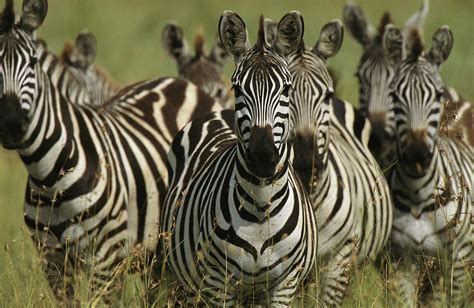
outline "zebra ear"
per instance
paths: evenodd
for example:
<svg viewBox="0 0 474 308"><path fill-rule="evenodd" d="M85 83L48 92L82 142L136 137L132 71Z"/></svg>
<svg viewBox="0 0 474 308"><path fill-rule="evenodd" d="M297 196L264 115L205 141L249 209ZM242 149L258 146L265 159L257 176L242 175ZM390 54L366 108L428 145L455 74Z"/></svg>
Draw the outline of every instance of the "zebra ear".
<svg viewBox="0 0 474 308"><path fill-rule="evenodd" d="M275 45L274 45L281 55L286 56L296 50L300 45L304 32L304 23L303 18L298 11L292 11L283 16L283 17L278 24L276 32Z"/></svg>
<svg viewBox="0 0 474 308"><path fill-rule="evenodd" d="M344 6L343 11L343 20L345 25L348 29L351 34L358 42L364 46L372 39L374 35L374 31L372 26L368 22L362 10L359 6L354 3L349 3Z"/></svg>
<svg viewBox="0 0 474 308"><path fill-rule="evenodd" d="M429 0L424 0L424 2L420 9L413 14L406 22L403 28L403 35L405 39L405 51L409 52L414 44L412 40L413 38L411 34L415 29L419 33L421 38L423 38L425 20L427 16L429 9Z"/></svg>
<svg viewBox="0 0 474 308"><path fill-rule="evenodd" d="M229 53L233 55L236 62L250 47L246 26L244 22L239 15L231 11L227 10L223 12L223 13L219 21L219 33L220 39L223 45Z"/></svg>
<svg viewBox="0 0 474 308"><path fill-rule="evenodd" d="M265 18L264 21L264 25L265 39L268 45L272 46L274 45L276 41L277 31L277 23L271 19L267 18Z"/></svg>
<svg viewBox="0 0 474 308"><path fill-rule="evenodd" d="M210 54L210 58L211 60L222 68L223 68L225 64L228 60L230 55L222 43L219 37L216 37L215 43L211 50Z"/></svg>
<svg viewBox="0 0 474 308"><path fill-rule="evenodd" d="M186 42L182 28L173 22L169 22L164 28L162 34L162 43L164 48L168 55L175 59L180 66L184 64L189 58L190 54L187 42Z"/></svg>
<svg viewBox="0 0 474 308"><path fill-rule="evenodd" d="M448 26L443 26L434 33L432 40L432 46L427 56L430 62L438 66L439 66L448 58L453 46L453 34Z"/></svg>
<svg viewBox="0 0 474 308"><path fill-rule="evenodd" d="M396 65L402 60L403 54L403 36L400 30L391 24L386 25L382 43L384 49L392 65Z"/></svg>
<svg viewBox="0 0 474 308"><path fill-rule="evenodd" d="M21 28L31 33L33 33L43 22L47 14L48 6L47 0L24 0L23 5L21 18L19 24Z"/></svg>
<svg viewBox="0 0 474 308"><path fill-rule="evenodd" d="M323 26L321 30L319 38L316 44L312 50L315 54L321 58L321 59L326 60L331 57L338 53L341 47L343 40L343 26L340 20L337 19L330 22Z"/></svg>
<svg viewBox="0 0 474 308"><path fill-rule="evenodd" d="M94 62L96 55L97 46L97 42L95 37L92 33L87 31L82 31L76 38L75 46L71 55L70 62L81 68L85 70Z"/></svg>

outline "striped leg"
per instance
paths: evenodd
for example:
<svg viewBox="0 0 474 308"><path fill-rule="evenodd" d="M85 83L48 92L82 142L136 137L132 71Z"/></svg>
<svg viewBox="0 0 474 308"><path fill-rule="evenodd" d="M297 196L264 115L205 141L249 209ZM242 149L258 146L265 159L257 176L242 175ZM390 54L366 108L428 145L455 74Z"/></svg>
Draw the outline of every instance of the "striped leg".
<svg viewBox="0 0 474 308"><path fill-rule="evenodd" d="M339 253L330 260L327 265L327 269L323 275L320 290L320 302L325 306L340 306L342 303L346 289L350 281L350 277L355 261L355 253L357 249L353 240L349 240Z"/></svg>

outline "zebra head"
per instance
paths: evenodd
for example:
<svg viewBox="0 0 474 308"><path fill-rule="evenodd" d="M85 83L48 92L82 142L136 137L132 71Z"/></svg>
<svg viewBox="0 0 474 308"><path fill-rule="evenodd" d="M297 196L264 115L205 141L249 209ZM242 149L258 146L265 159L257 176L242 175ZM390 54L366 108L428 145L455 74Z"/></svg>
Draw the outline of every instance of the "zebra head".
<svg viewBox="0 0 474 308"><path fill-rule="evenodd" d="M356 41L363 46L363 52L358 64L356 75L359 81L359 94L360 108L368 117L371 123L373 142L372 150L379 161L384 161L388 151L389 151L395 137L395 125L392 104L392 98L389 93L389 85L391 84L399 58L395 61L387 55L382 44L383 37L385 33L386 26L393 23L391 16L386 12L382 17L377 32L366 18L361 8L353 3L345 5L343 12L344 23ZM428 12L428 0L425 0L424 4L407 21L403 29L403 33L416 29L421 33L423 30L424 22ZM407 49L411 44L410 40L404 41L401 33L399 37L400 44L405 44ZM402 58L404 53L403 48L398 56Z"/></svg>
<svg viewBox="0 0 474 308"><path fill-rule="evenodd" d="M198 32L195 38L194 45L195 53L193 56L190 52L182 28L173 22L169 22L165 27L162 34L162 42L165 50L177 63L180 77L184 78L194 83L212 97L216 99L223 104L226 102L229 91L227 86L221 77L223 72L224 66L229 57L227 50L221 44L220 39L216 39L215 44L207 56L204 52L204 38L202 32Z"/></svg>
<svg viewBox="0 0 474 308"><path fill-rule="evenodd" d="M453 37L449 27L443 26L433 34L431 50L426 54L423 53L423 46L419 33L415 30L411 33L413 43L407 57L399 64L390 88L393 99L393 109L395 117L397 141L397 155L402 166L409 172L419 174L430 165L435 150L440 122L440 114L444 97L444 86L439 73L440 66L448 57L452 48ZM399 30L390 25L384 38L385 50L389 56L398 59L402 46L398 43Z"/></svg>
<svg viewBox="0 0 474 308"><path fill-rule="evenodd" d="M33 119L36 108L35 104L38 91L37 79L40 69L37 59L36 47L33 39L35 30L42 24L47 12L47 0L24 0L23 5L22 17L16 23L13 4L13 0L7 0L0 21L0 142L5 147L11 149L18 148L21 144Z"/></svg>
<svg viewBox="0 0 474 308"><path fill-rule="evenodd" d="M383 15L377 32L375 32L364 16L363 12L358 6L352 5L347 5L344 10L344 19L346 26L352 35L363 47L363 52L357 67L356 76L359 82L359 94L360 108L368 117L370 121L378 143L394 137L394 130L393 115L391 112L392 98L390 97L388 89L394 75L396 63L391 62L385 53L382 44L382 38L384 34L386 25L392 23L391 17L387 12Z"/></svg>
<svg viewBox="0 0 474 308"><path fill-rule="evenodd" d="M95 37L91 32L87 31L81 31L77 36L74 44L69 43L71 42L66 42L61 55L61 60L66 64L72 67L80 69L86 71L92 66L95 60L97 51L97 41Z"/></svg>
<svg viewBox="0 0 474 308"><path fill-rule="evenodd" d="M268 178L283 167L288 151L286 143L289 133L289 92L292 81L291 73L288 68L286 57L297 48L302 38L303 32L303 20L299 12L293 11L285 15L280 21L276 30L275 44L271 46L265 36L263 16L261 17L257 43L253 47L249 46L247 30L244 21L236 14L226 10L219 21L219 33L223 44L234 57L236 65L232 80L236 101L236 132L238 139L238 144L249 171L261 178Z"/></svg>
<svg viewBox="0 0 474 308"><path fill-rule="evenodd" d="M295 157L293 165L302 180L304 186L309 190L318 173L322 168L322 157L326 151L329 144L328 133L330 120L329 107L329 102L334 92L332 79L327 68L327 59L337 54L342 44L343 38L343 30L342 21L334 20L323 26L318 40L312 48L306 48L303 39L294 53L288 55L289 70L293 79L293 88L290 94L290 112L291 138ZM267 36L271 42L276 36L276 23L266 18L265 23Z"/></svg>

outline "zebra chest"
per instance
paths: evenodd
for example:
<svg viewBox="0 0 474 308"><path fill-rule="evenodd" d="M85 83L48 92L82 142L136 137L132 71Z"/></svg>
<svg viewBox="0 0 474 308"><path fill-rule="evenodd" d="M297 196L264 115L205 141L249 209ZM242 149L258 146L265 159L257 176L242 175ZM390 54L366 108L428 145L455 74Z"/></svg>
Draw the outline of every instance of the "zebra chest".
<svg viewBox="0 0 474 308"><path fill-rule="evenodd" d="M225 255L225 259L230 261L235 267L233 274L238 276L242 275L241 279L249 278L249 274L253 277L266 274L270 276L279 277L287 268L286 264L291 257L292 252L301 245L300 239L301 227L301 216L296 217L298 227L289 229L287 227L287 222L290 217L295 218L292 214L295 210L293 205L283 208L278 214L260 223L251 222L238 215L236 207L231 213L233 214L232 219L229 223L224 221L217 212L216 224L214 231L213 241L215 248Z"/></svg>
<svg viewBox="0 0 474 308"><path fill-rule="evenodd" d="M395 210L395 217L393 225L392 236L395 245L401 248L436 256L443 247L448 243L453 241L461 223L458 212L461 205L457 200L453 200L440 207L434 208L430 210L430 208L412 207L411 212L402 211L398 209Z"/></svg>

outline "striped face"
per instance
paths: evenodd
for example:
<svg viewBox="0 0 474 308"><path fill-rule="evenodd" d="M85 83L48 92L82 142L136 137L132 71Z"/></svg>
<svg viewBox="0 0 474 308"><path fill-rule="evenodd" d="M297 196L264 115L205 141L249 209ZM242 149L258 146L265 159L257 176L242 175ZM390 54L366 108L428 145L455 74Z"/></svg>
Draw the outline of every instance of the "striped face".
<svg viewBox="0 0 474 308"><path fill-rule="evenodd" d="M395 126L392 110L392 98L389 94L389 88L395 73L395 67L388 59L383 49L380 38L378 36L366 45L357 70L356 75L359 81L359 89L360 107L368 116L374 130L384 134L380 139L393 138Z"/></svg>
<svg viewBox="0 0 474 308"><path fill-rule="evenodd" d="M237 14L225 10L219 23L219 35L224 46L234 56L236 67L232 80L236 101L235 107L236 115L236 132L238 139L239 164L245 165L250 173L260 178L267 178L272 177L287 164L289 152L286 143L289 134L289 94L292 78L288 68L286 57L295 50L300 43L304 30L303 20L299 12L293 11L285 15L279 23L275 31L275 44L271 45L265 34L263 15L261 15L257 42L254 47L250 48L245 23Z"/></svg>
<svg viewBox="0 0 474 308"><path fill-rule="evenodd" d="M397 142L397 153L403 164L411 169L414 167L417 172L420 172L430 164L437 139L437 133L440 122L440 117L441 103L443 92L443 85L437 68L424 57L420 56L418 59L414 60L409 59L401 63L396 74L393 85L391 94L394 100L393 109L395 115Z"/></svg>
<svg viewBox="0 0 474 308"><path fill-rule="evenodd" d="M36 51L32 41L30 35L14 26L11 30L0 35L0 142L7 148L17 148L21 143L27 130L35 111L35 103L38 89L37 82L38 69Z"/></svg>
<svg viewBox="0 0 474 308"><path fill-rule="evenodd" d="M282 144L285 143L289 133L289 92L291 85L291 76L285 59L270 49L260 50L254 46L245 56L241 58L232 77L232 81L235 93L236 102L235 111L236 109L237 133L238 137L245 147L248 147L252 130L259 128L264 129L268 127L272 132L273 143L276 148L280 150Z"/></svg>

